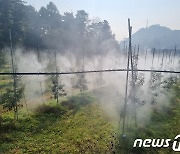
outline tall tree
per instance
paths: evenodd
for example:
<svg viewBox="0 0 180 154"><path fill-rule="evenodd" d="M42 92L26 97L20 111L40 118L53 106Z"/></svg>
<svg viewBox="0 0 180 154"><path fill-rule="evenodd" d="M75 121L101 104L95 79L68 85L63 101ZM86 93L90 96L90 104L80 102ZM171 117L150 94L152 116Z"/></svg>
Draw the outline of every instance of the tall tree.
<svg viewBox="0 0 180 154"><path fill-rule="evenodd" d="M1 37L0 40L1 41L0 46L2 48L9 45L9 29L11 29L13 42L15 44L19 42L22 42L24 36L24 32L25 28L24 29L25 23L25 6L24 6L22 1L20 0L0 0L0 28L1 26L0 33L1 33L0 36Z"/></svg>

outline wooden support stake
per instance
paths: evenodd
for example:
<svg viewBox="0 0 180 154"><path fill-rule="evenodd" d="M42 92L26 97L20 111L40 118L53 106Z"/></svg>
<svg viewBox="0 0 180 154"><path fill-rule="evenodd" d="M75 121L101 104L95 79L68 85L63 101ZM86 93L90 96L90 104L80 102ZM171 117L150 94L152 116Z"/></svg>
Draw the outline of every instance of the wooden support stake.
<svg viewBox="0 0 180 154"><path fill-rule="evenodd" d="M127 67L126 82L125 96L125 100L123 101L125 101L124 108L124 113L123 117L124 115L123 122L123 128L122 132L123 136L125 136L124 132L125 134L125 125L126 119L127 105L127 100L128 88L128 84L129 72L130 54L132 50L131 43L131 37L132 27L130 25L130 19L128 19L128 23L129 35L129 45L128 56Z"/></svg>

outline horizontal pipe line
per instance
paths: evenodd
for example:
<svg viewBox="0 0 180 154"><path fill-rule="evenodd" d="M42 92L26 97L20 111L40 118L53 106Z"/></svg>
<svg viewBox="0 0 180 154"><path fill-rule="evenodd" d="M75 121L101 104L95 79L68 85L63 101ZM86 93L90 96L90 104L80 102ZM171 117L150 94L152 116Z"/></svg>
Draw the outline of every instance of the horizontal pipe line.
<svg viewBox="0 0 180 154"><path fill-rule="evenodd" d="M24 72L10 73L12 72L8 73L0 73L0 75L57 75L55 74L62 75L75 74L90 73L108 72L123 72L127 71L127 69L109 69L105 70L97 70L83 71L67 72L46 72L48 73L44 72ZM152 72L163 73L167 73L180 74L180 71L175 71L159 70L149 70L151 69L146 70L142 69L137 69L139 70L134 70L133 71L144 72ZM131 69L128 70L130 71L132 71Z"/></svg>

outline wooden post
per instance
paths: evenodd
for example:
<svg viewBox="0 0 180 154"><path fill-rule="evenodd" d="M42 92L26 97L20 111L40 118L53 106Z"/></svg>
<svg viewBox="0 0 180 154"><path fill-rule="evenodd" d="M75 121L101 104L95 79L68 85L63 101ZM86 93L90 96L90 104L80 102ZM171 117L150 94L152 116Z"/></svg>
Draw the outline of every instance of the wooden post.
<svg viewBox="0 0 180 154"><path fill-rule="evenodd" d="M160 49L158 53L158 58L157 67L158 67L160 55Z"/></svg>
<svg viewBox="0 0 180 154"><path fill-rule="evenodd" d="M124 137L125 133L124 135L125 131L125 125L126 119L127 105L127 99L128 89L128 85L129 71L129 66L130 54L132 50L131 43L131 37L132 27L130 25L130 19L128 19L128 23L129 35L129 45L128 56L127 67L126 82L125 94L125 98L124 102L125 100L124 109L124 113L123 117L124 115L123 122L123 128L122 133Z"/></svg>
<svg viewBox="0 0 180 154"><path fill-rule="evenodd" d="M154 59L155 53L155 49L154 47L153 51L152 64L152 69L153 67Z"/></svg>
<svg viewBox="0 0 180 154"><path fill-rule="evenodd" d="M42 101L43 105L44 103L43 93L41 81L40 82L41 93Z"/></svg>
<svg viewBox="0 0 180 154"><path fill-rule="evenodd" d="M164 61L164 53L165 51L163 49L163 53L162 60L161 69L162 69Z"/></svg>
<svg viewBox="0 0 180 154"><path fill-rule="evenodd" d="M17 96L17 86L16 79L16 75L13 74L13 84L14 98L15 105L14 108L14 119L17 120L18 120L18 108L16 94ZM14 67L14 60L13 56L14 56L13 50L12 37L11 29L9 29L10 46L11 56L12 71L14 73L16 73L16 71Z"/></svg>
<svg viewBox="0 0 180 154"><path fill-rule="evenodd" d="M56 73L56 89L57 101L57 105L59 102L59 87L58 76L57 71L58 73L57 62L57 51L55 49L55 59Z"/></svg>
<svg viewBox="0 0 180 154"><path fill-rule="evenodd" d="M131 43L130 41L130 46L129 55L130 53L131 66L132 80L132 90L131 88L132 92L132 103L134 107L134 114L135 122L135 126L137 126L136 111L135 93L136 90L135 87L136 89L135 84L135 75L134 70L133 57ZM130 33L130 37L131 37L132 31L132 27L129 28L131 29ZM128 25L130 26L130 24ZM135 56L135 53L134 54Z"/></svg>
<svg viewBox="0 0 180 154"><path fill-rule="evenodd" d="M174 48L175 52L174 50L174 55L173 58L174 56L173 61L173 66L175 61L176 55L176 44L175 46L175 50Z"/></svg>
<svg viewBox="0 0 180 154"><path fill-rule="evenodd" d="M26 108L28 117L30 117L29 114L29 112L27 102L24 91L23 92L23 96ZM23 86L22 80L20 80L21 82L21 86Z"/></svg>
<svg viewBox="0 0 180 154"><path fill-rule="evenodd" d="M145 58L144 69L145 69L146 62L147 54L148 49L146 49Z"/></svg>

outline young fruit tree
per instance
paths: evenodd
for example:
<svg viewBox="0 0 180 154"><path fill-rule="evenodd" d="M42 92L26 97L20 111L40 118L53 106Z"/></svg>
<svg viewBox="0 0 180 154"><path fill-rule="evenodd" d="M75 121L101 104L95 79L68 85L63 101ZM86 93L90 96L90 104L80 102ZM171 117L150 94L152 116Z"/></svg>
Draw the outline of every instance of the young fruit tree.
<svg viewBox="0 0 180 154"><path fill-rule="evenodd" d="M23 96L24 88L20 82L19 83L20 79L21 78L16 75L14 75L14 79L13 88L7 88L5 93L3 94L2 95L0 101L1 99L0 104L3 105L3 108L8 110L9 111L13 110L14 112L14 119L17 120L18 120L18 109L24 106L20 103Z"/></svg>
<svg viewBox="0 0 180 154"><path fill-rule="evenodd" d="M59 75L52 75L51 78L52 85L51 89L55 100L56 98L58 104L59 102L59 95L61 97L62 96L66 96L66 91L65 93L64 87L65 85L58 81L59 77Z"/></svg>
<svg viewBox="0 0 180 154"><path fill-rule="evenodd" d="M83 72L82 74L78 74L77 77L77 81L74 86L74 88L79 89L81 93L88 89L87 82L86 77L85 79L85 75Z"/></svg>

